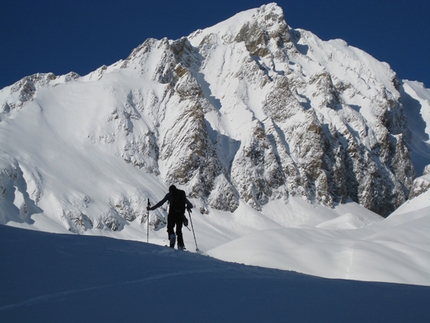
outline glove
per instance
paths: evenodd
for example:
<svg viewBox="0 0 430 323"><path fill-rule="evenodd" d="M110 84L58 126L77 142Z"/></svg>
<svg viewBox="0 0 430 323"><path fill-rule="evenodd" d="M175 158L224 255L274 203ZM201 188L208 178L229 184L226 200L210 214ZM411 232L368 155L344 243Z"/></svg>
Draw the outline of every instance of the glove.
<svg viewBox="0 0 430 323"><path fill-rule="evenodd" d="M184 214L183 218L183 222L184 226L186 226L187 228L188 224L188 220L185 216Z"/></svg>
<svg viewBox="0 0 430 323"><path fill-rule="evenodd" d="M149 206L148 206L147 207L148 212L150 209L152 212L153 208Z"/></svg>
<svg viewBox="0 0 430 323"><path fill-rule="evenodd" d="M193 210L189 207L187 207L187 210L190 214L192 211Z"/></svg>

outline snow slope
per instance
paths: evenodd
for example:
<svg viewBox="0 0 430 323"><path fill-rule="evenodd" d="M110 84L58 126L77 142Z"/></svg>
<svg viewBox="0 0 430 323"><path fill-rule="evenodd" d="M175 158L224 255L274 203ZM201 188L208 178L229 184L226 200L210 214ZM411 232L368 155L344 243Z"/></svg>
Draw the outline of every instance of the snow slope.
<svg viewBox="0 0 430 323"><path fill-rule="evenodd" d="M344 205L338 208L339 216L313 226L305 225L294 227L272 228L268 229L262 228L258 231L247 234L210 250L208 254L220 259L242 263L294 271L331 278L409 283L413 284L430 285L430 240L428 236L430 229L430 192L426 192L405 204L386 219L382 221L369 222L370 218L366 212L354 210L354 205ZM313 218L312 214L308 208L308 215Z"/></svg>
<svg viewBox="0 0 430 323"><path fill-rule="evenodd" d="M409 128L411 135L411 157L418 175L422 175L424 167L430 164L430 89L425 88L424 84L416 81L412 81L404 80L401 93L403 102L408 108L404 110L408 118Z"/></svg>
<svg viewBox="0 0 430 323"><path fill-rule="evenodd" d="M157 161L158 150L154 149L154 132L167 133L163 140L181 141L190 129L188 124L172 122L189 102L181 97L171 96L173 102L162 101L171 85L151 79L170 74L160 57L171 44L180 45L180 41L170 42L166 40L149 40L139 47L129 59L98 70L84 77L69 75L58 77L49 74L32 76L0 91L0 102L6 102L2 107L0 125L0 223L22 228L59 233L76 233L84 235L97 235L129 240L146 241L147 199L154 203L162 199L169 183L164 176L176 165L172 162L186 156L173 154L168 145L162 145L166 158ZM430 285L429 192L408 202L386 220L352 202L329 208L294 197L270 199L259 211L241 200L234 212L220 211L210 207L200 199L191 199L195 206L192 218L199 247L209 255L224 260L333 278ZM217 140L225 141L222 164L230 164L239 144L237 140L252 141L253 137L244 130L250 127L249 119L263 116L261 102L252 96L256 83L234 94L236 105L224 94L235 89L226 84L216 88L217 82L228 80L227 75L216 77L217 70L211 70L207 64L201 71L208 71L201 83L205 98L216 108L223 101L223 113L219 114L212 110L200 120ZM309 74L323 67L315 63L326 55L321 47L329 45L336 57L326 57L324 69L343 75L343 69L336 69L335 61L346 62L345 53L359 58L358 62L375 67L382 80L388 80L395 75L386 64L378 63L367 55L339 41L322 42L309 32L299 31L304 35L296 45L301 49L312 43L312 62L297 52L297 60L287 70L300 75L308 69ZM404 84L403 99L407 93L418 110L408 111L411 121L418 115L415 138L428 141L428 90L412 81ZM151 245L166 245L165 219L167 208L161 208L149 215ZM373 97L366 97L367 92L377 95L381 87L365 90L366 81L359 79L361 94L357 95L345 84L345 89L356 109L362 103L361 112L373 118L364 102L374 102ZM238 43L229 57L227 47L217 47L210 58L217 64L224 62L220 57L232 59L230 66L236 71L238 54L245 51L243 43ZM355 126L367 133L369 129L356 111L345 107L346 118ZM361 70L371 84L375 82L372 70L358 64L355 69L343 66L351 79ZM428 161L428 143L414 156L415 163L424 166ZM201 37L226 26L227 23L190 35L191 42L199 43ZM195 250L193 234L185 229L185 245L191 250ZM220 175L214 182L214 194L226 191ZM177 81L184 91L193 89L193 79ZM305 87L305 93L317 106L321 97L312 95L315 89ZM332 110L324 108L320 111L325 119L339 119ZM260 61L271 78L280 66L270 68L270 62ZM146 56L147 65L138 61L150 48L152 53ZM333 124L347 130L349 122ZM258 72L247 70L253 76L266 73L257 68ZM244 13L234 18L239 22L250 13ZM300 149L304 142L294 141L294 148ZM238 178L248 167L237 169ZM197 177L190 179L192 187L198 181ZM395 93L391 83L382 82ZM183 129L177 137L174 127Z"/></svg>
<svg viewBox="0 0 430 323"><path fill-rule="evenodd" d="M319 205L312 205L298 198L292 200L286 205L279 201L271 203L260 213L243 203L234 214L213 210L208 214L191 213L198 248L212 257L231 262L287 270L324 277L369 281L376 281L423 285L430 286L430 238L428 234L430 227L430 192L426 192L406 203L388 218L384 219L354 203L341 205L332 210ZM90 230L84 234L90 235L94 234L123 239L146 241L146 224L137 220L128 224L119 232L100 230ZM9 222L9 225L32 229L56 228L55 232L67 232L41 215L34 215L36 223L32 225ZM151 229L149 235L149 243L163 246L167 244L166 228L162 225L157 229ZM196 247L192 232L184 229L185 244L190 251L194 251ZM152 214L152 221L157 220L156 216Z"/></svg>
<svg viewBox="0 0 430 323"><path fill-rule="evenodd" d="M222 262L202 255L172 250L168 248L136 242L94 237L71 235L61 235L18 229L0 225L0 248L2 285L0 289L0 322L7 322L179 322L345 322L428 322L430 318L430 287L319 278L291 272Z"/></svg>

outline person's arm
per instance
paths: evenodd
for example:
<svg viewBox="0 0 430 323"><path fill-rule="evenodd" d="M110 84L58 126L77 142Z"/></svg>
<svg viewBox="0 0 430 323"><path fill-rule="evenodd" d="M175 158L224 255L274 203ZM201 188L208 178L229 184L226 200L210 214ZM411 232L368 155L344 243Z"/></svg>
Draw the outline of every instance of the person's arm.
<svg viewBox="0 0 430 323"><path fill-rule="evenodd" d="M191 210L193 207L193 206L190 201L186 198L185 200L186 202L186 207L189 212L191 212Z"/></svg>
<svg viewBox="0 0 430 323"><path fill-rule="evenodd" d="M159 202L155 205L151 207L146 208L149 210L154 210L161 206L162 205L167 201L168 201L170 197L170 193L167 193L165 197Z"/></svg>

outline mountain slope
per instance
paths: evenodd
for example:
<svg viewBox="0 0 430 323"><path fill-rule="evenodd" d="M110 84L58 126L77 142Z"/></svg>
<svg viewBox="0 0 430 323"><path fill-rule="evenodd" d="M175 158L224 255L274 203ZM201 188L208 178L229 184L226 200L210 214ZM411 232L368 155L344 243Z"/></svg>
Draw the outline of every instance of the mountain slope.
<svg viewBox="0 0 430 323"><path fill-rule="evenodd" d="M206 206L233 212L241 199L258 210L270 200L298 196L330 206L351 199L380 214L387 215L407 199L414 175L413 167L405 143L408 133L395 74L388 65L377 61L365 53L339 40L324 42L308 31L291 29L285 22L281 8L272 3L240 14L220 24L175 41L148 39L125 60L80 78L73 74L57 78L51 74L29 77L2 91L3 113L3 129L10 134L8 127L17 126L30 138L48 123L46 135L62 137L67 144L79 147L73 159L85 159L86 149L99 151L110 159L113 155L159 178L164 184L175 183L185 187L192 197L199 198ZM18 123L22 120L32 117L34 126ZM54 145L46 144L48 150Z"/></svg>
<svg viewBox="0 0 430 323"><path fill-rule="evenodd" d="M226 263L203 256L136 242L72 235L58 235L13 228L0 225L0 253L2 260L0 275L4 278L0 292L0 320L4 322L45 322L50 321L73 322L119 322L169 322L179 320L189 322L230 322L234 321L257 322L275 322L288 320L304 322L314 322L323 319L331 322L400 321L427 322L430 317L428 302L430 287L325 279L284 271Z"/></svg>
<svg viewBox="0 0 430 323"><path fill-rule="evenodd" d="M405 110L405 112L408 118L409 126L409 130L411 134L411 157L418 174L423 176L420 176L414 180L413 185L410 191L410 197L412 198L421 194L429 190L430 186L430 129L428 125L430 124L430 90L425 88L424 84L416 81L409 81L405 80L402 87L401 96L402 102L409 108Z"/></svg>
<svg viewBox="0 0 430 323"><path fill-rule="evenodd" d="M164 245L166 206L149 215L146 211L147 200L154 203L163 197L172 182L185 190L192 200L199 238L204 250L222 249L260 231L289 233L290 228L312 227L301 231L316 247L320 233L327 237L327 248L316 251L323 255L339 237L331 231L341 230L354 245L356 231L343 231L381 222L382 218L372 212L387 216L412 196L416 196L429 189L423 178L415 179L414 165L423 168L430 153L428 145L421 144L428 136L425 120L419 123L420 136L410 132L416 102L424 104L427 90L407 83L401 84L389 66L341 40L323 41L309 31L294 29L287 25L281 8L273 3L239 14L221 23L177 40L149 39L139 46L125 59L81 77L73 73L57 77L51 73L29 76L0 91L0 223L46 231L104 235L127 239L144 240L147 223L151 228L151 242ZM424 262L416 266L418 284L425 280L429 266ZM347 277L349 257L342 257L338 277ZM308 272L314 263L307 257L296 269ZM394 281L417 283L410 272ZM365 279L394 279L397 273L383 276L378 274ZM317 274L331 277L329 265ZM390 257L395 248L382 244ZM427 237L420 233L419 237L426 245ZM187 246L194 245L190 235ZM413 247L413 255L422 255ZM360 241L357 249L364 250ZM320 232L325 227L333 230Z"/></svg>
<svg viewBox="0 0 430 323"><path fill-rule="evenodd" d="M411 157L417 170L417 174L422 175L424 167L430 164L429 143L430 130L429 126L430 122L430 89L426 89L423 83L405 80L401 89L402 101L408 108L405 112L408 118L409 128L412 137L411 144Z"/></svg>

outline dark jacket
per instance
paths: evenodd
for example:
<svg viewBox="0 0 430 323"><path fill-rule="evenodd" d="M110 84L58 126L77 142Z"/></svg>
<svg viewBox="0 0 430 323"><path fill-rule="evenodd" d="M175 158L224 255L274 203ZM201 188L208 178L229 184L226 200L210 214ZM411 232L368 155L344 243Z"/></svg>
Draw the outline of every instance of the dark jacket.
<svg viewBox="0 0 430 323"><path fill-rule="evenodd" d="M169 201L169 205L171 205L172 198L173 196L171 192L167 193L163 199L155 205L149 208L150 210L154 210L161 206L162 205L167 201ZM193 208L193 206L190 201L186 198L185 197L186 208L189 210ZM169 207L169 209L169 214L171 211Z"/></svg>

